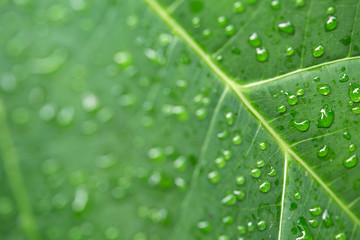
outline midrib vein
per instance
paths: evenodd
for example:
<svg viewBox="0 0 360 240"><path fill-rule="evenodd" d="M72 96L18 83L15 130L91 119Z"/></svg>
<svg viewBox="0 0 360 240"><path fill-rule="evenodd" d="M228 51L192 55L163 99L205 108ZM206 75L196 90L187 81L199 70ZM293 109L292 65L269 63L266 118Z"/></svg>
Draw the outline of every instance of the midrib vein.
<svg viewBox="0 0 360 240"><path fill-rule="evenodd" d="M182 26L178 24L156 0L144 0L153 10L170 28L176 34L183 39L183 40L199 57L226 85L230 87L248 109L262 124L265 127L278 143L281 148L295 159L319 184L338 205L352 220L356 225L360 226L360 220L348 207L326 184L311 168L305 161L300 158L276 132L256 109L251 104L242 91L242 87L237 84L224 72L214 63L210 55L208 55L182 27Z"/></svg>
<svg viewBox="0 0 360 240"><path fill-rule="evenodd" d="M34 218L31 209L25 185L22 177L17 155L15 149L11 135L10 131L7 124L5 108L1 99L0 100L0 150L2 159L4 166L5 171L17 205L22 226L25 232L31 240L39 240L40 238Z"/></svg>

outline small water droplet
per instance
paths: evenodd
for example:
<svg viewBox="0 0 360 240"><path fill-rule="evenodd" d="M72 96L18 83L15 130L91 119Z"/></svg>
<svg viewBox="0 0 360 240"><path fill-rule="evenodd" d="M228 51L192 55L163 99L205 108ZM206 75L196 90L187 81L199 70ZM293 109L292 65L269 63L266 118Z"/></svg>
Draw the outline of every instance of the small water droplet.
<svg viewBox="0 0 360 240"><path fill-rule="evenodd" d="M294 105L298 102L298 98L297 96L292 94L293 95L291 95L287 93L286 92L287 98L287 100L289 104L293 106Z"/></svg>
<svg viewBox="0 0 360 240"><path fill-rule="evenodd" d="M215 163L218 168L221 169L225 167L226 163L225 159L221 156L219 158L218 156L215 160Z"/></svg>
<svg viewBox="0 0 360 240"><path fill-rule="evenodd" d="M349 158L345 159L343 163L346 168L351 168L356 166L357 162L357 156L355 153L353 156L352 154Z"/></svg>
<svg viewBox="0 0 360 240"><path fill-rule="evenodd" d="M296 90L296 94L299 96L305 95L304 94L304 89L300 88Z"/></svg>
<svg viewBox="0 0 360 240"><path fill-rule="evenodd" d="M323 95L326 96L329 94L330 94L331 90L329 85L323 84L319 84L317 87L318 92Z"/></svg>
<svg viewBox="0 0 360 240"><path fill-rule="evenodd" d="M324 227L328 228L334 225L333 221L327 209L325 209L322 215L322 223L326 226Z"/></svg>
<svg viewBox="0 0 360 240"><path fill-rule="evenodd" d="M285 51L286 55L288 56L292 56L295 52L294 48L290 46L288 46Z"/></svg>
<svg viewBox="0 0 360 240"><path fill-rule="evenodd" d="M294 119L293 124L297 130L304 132L308 130L310 126L310 120L297 121L295 120Z"/></svg>
<svg viewBox="0 0 360 240"><path fill-rule="evenodd" d="M311 227L312 226L314 228L316 228L319 224L318 220L314 219L309 219L309 221L308 221Z"/></svg>
<svg viewBox="0 0 360 240"><path fill-rule="evenodd" d="M269 182L266 180L262 180L260 184L259 189L260 191L265 193L269 191L271 186Z"/></svg>
<svg viewBox="0 0 360 240"><path fill-rule="evenodd" d="M314 80L315 82L319 82L320 81L320 77L316 76L318 77L314 77Z"/></svg>
<svg viewBox="0 0 360 240"><path fill-rule="evenodd" d="M339 231L335 233L334 239L337 240L346 240L346 233L342 231Z"/></svg>
<svg viewBox="0 0 360 240"><path fill-rule="evenodd" d="M234 122L234 114L232 112L228 112L225 114L225 118L229 126L230 125L231 126Z"/></svg>
<svg viewBox="0 0 360 240"><path fill-rule="evenodd" d="M261 142L260 141L259 146L261 150L266 150L267 146L265 142Z"/></svg>
<svg viewBox="0 0 360 240"><path fill-rule="evenodd" d="M198 221L197 227L204 233L208 233L210 232L212 228L209 222L207 221L200 221L199 223Z"/></svg>
<svg viewBox="0 0 360 240"><path fill-rule="evenodd" d="M295 191L294 193L294 197L296 200L300 200L301 199L301 195L299 191Z"/></svg>
<svg viewBox="0 0 360 240"><path fill-rule="evenodd" d="M186 169L186 158L183 156L179 156L174 162L173 164L174 168L180 171L182 171Z"/></svg>
<svg viewBox="0 0 360 240"><path fill-rule="evenodd" d="M259 62L263 62L267 60L268 58L268 51L264 48L256 48L256 57Z"/></svg>
<svg viewBox="0 0 360 240"><path fill-rule="evenodd" d="M225 139L226 138L228 134L227 129L226 129L223 131L218 133L217 136L219 139Z"/></svg>
<svg viewBox="0 0 360 240"><path fill-rule="evenodd" d="M305 0L295 0L295 3L297 7L301 7L305 4Z"/></svg>
<svg viewBox="0 0 360 240"><path fill-rule="evenodd" d="M223 223L227 225L231 225L233 223L234 219L234 217L229 215L227 216L225 216L222 220Z"/></svg>
<svg viewBox="0 0 360 240"><path fill-rule="evenodd" d="M203 37L205 38L209 38L211 35L211 30L207 29L204 29L202 32Z"/></svg>
<svg viewBox="0 0 360 240"><path fill-rule="evenodd" d="M258 168L260 168L264 166L265 162L262 160L258 160L256 163Z"/></svg>
<svg viewBox="0 0 360 240"><path fill-rule="evenodd" d="M234 194L230 193L221 200L222 204L229 206L231 206L235 204L236 202L236 196Z"/></svg>
<svg viewBox="0 0 360 240"><path fill-rule="evenodd" d="M349 76L345 73L344 74L340 76L339 81L342 82L347 82L349 80Z"/></svg>
<svg viewBox="0 0 360 240"><path fill-rule="evenodd" d="M244 11L244 5L241 1L237 1L233 4L233 8L235 12L239 13Z"/></svg>
<svg viewBox="0 0 360 240"><path fill-rule="evenodd" d="M325 23L325 29L326 31L330 31L334 30L337 26L338 20L335 16L329 16Z"/></svg>
<svg viewBox="0 0 360 240"><path fill-rule="evenodd" d="M231 36L235 34L236 30L234 26L235 25L227 25L225 28L225 32L227 36Z"/></svg>
<svg viewBox="0 0 360 240"><path fill-rule="evenodd" d="M272 0L270 5L273 10L278 10L279 9L281 5L279 0Z"/></svg>
<svg viewBox="0 0 360 240"><path fill-rule="evenodd" d="M229 150L225 150L227 149L223 150L222 149L222 153L225 159L225 160L229 160L231 158L232 154L233 153Z"/></svg>
<svg viewBox="0 0 360 240"><path fill-rule="evenodd" d="M196 110L195 115L197 118L198 119L200 120L205 119L205 118L207 114L207 110L204 108L200 108Z"/></svg>
<svg viewBox="0 0 360 240"><path fill-rule="evenodd" d="M331 6L327 8L327 14L333 14L335 12L335 8L332 6Z"/></svg>
<svg viewBox="0 0 360 240"><path fill-rule="evenodd" d="M356 147L356 145L354 144L350 144L348 147L349 151L351 152L355 151Z"/></svg>
<svg viewBox="0 0 360 240"><path fill-rule="evenodd" d="M200 18L198 17L193 17L192 20L192 24L194 28L199 28L201 24Z"/></svg>
<svg viewBox="0 0 360 240"><path fill-rule="evenodd" d="M317 216L321 214L322 212L322 210L320 206L315 206L309 209L310 213L314 216Z"/></svg>
<svg viewBox="0 0 360 240"><path fill-rule="evenodd" d="M255 168L251 170L251 176L253 176L255 178L259 178L261 175L261 170L257 168Z"/></svg>
<svg viewBox="0 0 360 240"><path fill-rule="evenodd" d="M239 200L243 200L243 199L245 195L246 194L242 191L238 190L234 190L233 193L238 199Z"/></svg>
<svg viewBox="0 0 360 240"><path fill-rule="evenodd" d="M245 183L245 179L244 176L240 175L236 177L236 184L239 185L243 185Z"/></svg>
<svg viewBox="0 0 360 240"><path fill-rule="evenodd" d="M212 171L208 173L208 178L212 184L213 182L214 184L219 182L220 180L220 174L216 171Z"/></svg>
<svg viewBox="0 0 360 240"><path fill-rule="evenodd" d="M259 222L258 220L257 226L260 231L264 231L265 230L267 225L265 221L264 220L260 220Z"/></svg>
<svg viewBox="0 0 360 240"><path fill-rule="evenodd" d="M249 232L251 232L255 231L255 227L253 223L254 222L248 222L247 227Z"/></svg>
<svg viewBox="0 0 360 240"><path fill-rule="evenodd" d="M261 45L261 41L260 38L256 32L255 32L250 35L248 40L250 45L256 47L260 46Z"/></svg>
<svg viewBox="0 0 360 240"><path fill-rule="evenodd" d="M295 29L294 25L289 21L288 21L278 24L278 28L280 32L285 32L283 33L291 34L291 35L295 33Z"/></svg>
<svg viewBox="0 0 360 240"><path fill-rule="evenodd" d="M323 46L324 45L319 44L317 45L313 48L312 54L314 58L315 56L316 58L320 57L324 54L324 50L325 50Z"/></svg>
<svg viewBox="0 0 360 240"><path fill-rule="evenodd" d="M242 138L240 134L239 133L235 133L232 139L232 141L234 145L238 145L242 142Z"/></svg>
<svg viewBox="0 0 360 240"><path fill-rule="evenodd" d="M217 21L220 26L224 26L227 25L228 22L225 16L222 16L218 17Z"/></svg>
<svg viewBox="0 0 360 240"><path fill-rule="evenodd" d="M270 173L269 171L268 176L274 176L278 173L277 172L275 168L271 166L270 169Z"/></svg>
<svg viewBox="0 0 360 240"><path fill-rule="evenodd" d="M246 229L245 226L239 225L238 227L237 225L237 229L239 233L239 234L244 235L246 233Z"/></svg>
<svg viewBox="0 0 360 240"><path fill-rule="evenodd" d="M360 107L354 107L351 109L353 113L358 114L360 114Z"/></svg>
<svg viewBox="0 0 360 240"><path fill-rule="evenodd" d="M286 110L286 106L282 104L283 105L279 105L277 108L277 111L280 113L284 113Z"/></svg>
<svg viewBox="0 0 360 240"><path fill-rule="evenodd" d="M351 140L351 134L347 131L343 133L343 137L348 140Z"/></svg>
<svg viewBox="0 0 360 240"><path fill-rule="evenodd" d="M329 151L329 147L326 145L325 145L321 147L320 148L317 153L318 157L322 158L327 156L327 155Z"/></svg>

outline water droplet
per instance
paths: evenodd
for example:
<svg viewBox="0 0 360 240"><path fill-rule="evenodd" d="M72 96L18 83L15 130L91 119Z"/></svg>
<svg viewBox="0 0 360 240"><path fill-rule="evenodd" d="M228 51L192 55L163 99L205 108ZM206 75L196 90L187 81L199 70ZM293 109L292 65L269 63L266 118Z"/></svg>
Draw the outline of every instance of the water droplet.
<svg viewBox="0 0 360 240"><path fill-rule="evenodd" d="M244 11L244 4L240 1L236 1L233 5L233 7L234 11L239 13Z"/></svg>
<svg viewBox="0 0 360 240"><path fill-rule="evenodd" d="M284 105L280 105L277 107L277 111L280 113L284 113L286 110L286 106Z"/></svg>
<svg viewBox="0 0 360 240"><path fill-rule="evenodd" d="M289 104L293 106L294 105L298 102L298 97L295 95L291 95L286 93L287 95L287 100Z"/></svg>
<svg viewBox="0 0 360 240"><path fill-rule="evenodd" d="M248 231L251 232L255 231L255 227L253 223L252 222L248 222L247 227L248 227Z"/></svg>
<svg viewBox="0 0 360 240"><path fill-rule="evenodd" d="M220 26L224 26L227 25L228 22L225 16L222 16L218 17L217 21Z"/></svg>
<svg viewBox="0 0 360 240"><path fill-rule="evenodd" d="M222 55L218 55L217 57L216 55L216 61L221 63L221 61L222 63L224 59Z"/></svg>
<svg viewBox="0 0 360 240"><path fill-rule="evenodd" d="M350 84L349 89L349 95L351 99L355 102L360 102L360 86L356 84Z"/></svg>
<svg viewBox="0 0 360 240"><path fill-rule="evenodd" d="M317 216L321 214L322 212L322 210L320 206L315 206L309 209L310 213L314 216Z"/></svg>
<svg viewBox="0 0 360 240"><path fill-rule="evenodd" d="M225 118L229 126L230 125L231 126L234 122L234 114L232 112L228 112L225 114Z"/></svg>
<svg viewBox="0 0 360 240"><path fill-rule="evenodd" d="M235 204L236 202L236 196L233 194L231 193L229 194L222 199L221 201L224 205L231 206Z"/></svg>
<svg viewBox="0 0 360 240"><path fill-rule="evenodd" d="M313 49L312 53L313 57L317 57L315 58L321 57L324 53L324 48L321 44L317 44L319 45L316 45Z"/></svg>
<svg viewBox="0 0 360 240"><path fill-rule="evenodd" d="M311 227L312 226L314 228L316 228L319 224L319 222L315 219L309 219L309 221L308 221Z"/></svg>
<svg viewBox="0 0 360 240"><path fill-rule="evenodd" d="M295 120L294 119L293 124L297 130L298 130L303 132L308 130L310 126L310 120L297 121Z"/></svg>
<svg viewBox="0 0 360 240"><path fill-rule="evenodd" d="M318 77L314 77L314 80L315 82L319 82L320 81L320 77L316 76Z"/></svg>
<svg viewBox="0 0 360 240"><path fill-rule="evenodd" d="M88 201L88 194L87 190L83 187L80 187L76 189L75 195L74 199L72 203L72 207L73 211L79 213L84 211L87 205Z"/></svg>
<svg viewBox="0 0 360 240"><path fill-rule="evenodd" d="M251 170L251 175L255 178L259 178L261 174L261 170L257 168Z"/></svg>
<svg viewBox="0 0 360 240"><path fill-rule="evenodd" d="M204 108L200 108L196 110L195 115L197 118L198 119L200 120L205 119L205 118L207 114L207 110Z"/></svg>
<svg viewBox="0 0 360 240"><path fill-rule="evenodd" d="M225 27L225 32L227 36L231 36L235 34L236 31L234 25L229 25Z"/></svg>
<svg viewBox="0 0 360 240"><path fill-rule="evenodd" d="M265 162L263 160L259 160L255 163L258 165L256 166L260 168L264 166Z"/></svg>
<svg viewBox="0 0 360 240"><path fill-rule="evenodd" d="M187 186L186 182L183 178L177 177L179 178L175 178L174 182L175 184L179 189L183 191L186 190Z"/></svg>
<svg viewBox="0 0 360 240"><path fill-rule="evenodd" d="M348 140L351 140L351 134L347 131L343 133L343 137Z"/></svg>
<svg viewBox="0 0 360 240"><path fill-rule="evenodd" d="M186 169L186 158L183 156L179 156L174 162L173 164L174 168L180 171L182 171Z"/></svg>
<svg viewBox="0 0 360 240"><path fill-rule="evenodd" d="M349 151L351 152L355 151L356 147L356 145L354 144L350 144L348 147Z"/></svg>
<svg viewBox="0 0 360 240"><path fill-rule="evenodd" d="M156 162L160 162L164 160L164 155L165 157L163 149L159 147L153 147L155 148L151 148L148 152L148 157L152 160Z"/></svg>
<svg viewBox="0 0 360 240"><path fill-rule="evenodd" d="M339 81L342 82L347 82L349 80L349 76L345 73L341 76L340 75Z"/></svg>
<svg viewBox="0 0 360 240"><path fill-rule="evenodd" d="M233 216L227 215L229 216L225 216L222 220L223 223L227 225L231 225L232 224L234 220Z"/></svg>
<svg viewBox="0 0 360 240"><path fill-rule="evenodd" d="M333 222L332 218L331 218L327 209L325 209L322 215L322 223L324 224L326 228L328 228L334 225Z"/></svg>
<svg viewBox="0 0 360 240"><path fill-rule="evenodd" d="M261 45L261 41L260 38L256 32L255 32L250 35L248 40L250 45L256 47L260 46Z"/></svg>
<svg viewBox="0 0 360 240"><path fill-rule="evenodd" d="M270 173L269 171L268 176L275 176L277 173L276 169L271 166L270 169Z"/></svg>
<svg viewBox="0 0 360 240"><path fill-rule="evenodd" d="M226 129L223 131L218 133L217 136L219 139L225 139L227 137L228 133Z"/></svg>
<svg viewBox="0 0 360 240"><path fill-rule="evenodd" d="M226 163L225 159L224 158L220 156L221 157L217 157L215 160L215 163L218 168L221 169L225 167Z"/></svg>
<svg viewBox="0 0 360 240"><path fill-rule="evenodd" d="M256 48L256 57L259 62L263 62L267 60L268 58L268 51L264 48Z"/></svg>
<svg viewBox="0 0 360 240"><path fill-rule="evenodd" d="M351 100L348 101L348 106L350 106L350 107L354 105L354 102Z"/></svg>
<svg viewBox="0 0 360 240"><path fill-rule="evenodd" d="M132 55L128 52L118 52L114 55L113 59L115 63L124 68L125 68L132 65L133 63Z"/></svg>
<svg viewBox="0 0 360 240"><path fill-rule="evenodd" d="M225 160L229 160L231 158L232 154L233 153L229 150L222 150L222 153L225 159Z"/></svg>
<svg viewBox="0 0 360 240"><path fill-rule="evenodd" d="M212 184L213 182L214 184L219 182L220 180L220 174L216 171L212 171L208 173L208 178Z"/></svg>
<svg viewBox="0 0 360 240"><path fill-rule="evenodd" d="M61 109L57 115L57 121L59 125L63 126L67 126L71 124L74 118L75 113L75 109L72 107L65 107Z"/></svg>
<svg viewBox="0 0 360 240"><path fill-rule="evenodd" d="M220 235L218 238L218 240L229 240L229 236L225 235Z"/></svg>
<svg viewBox="0 0 360 240"><path fill-rule="evenodd" d="M236 184L239 185L243 185L245 183L245 179L244 176L240 175L241 176L237 176L236 179Z"/></svg>
<svg viewBox="0 0 360 240"><path fill-rule="evenodd" d="M278 24L278 28L280 32L283 32L289 34L294 34L295 32L295 28L293 24L289 21L285 22Z"/></svg>
<svg viewBox="0 0 360 240"><path fill-rule="evenodd" d="M297 227L299 230L301 234L302 235L296 238L298 240L312 240L313 238L311 234L311 232L307 225L306 221L304 217L300 217L297 223ZM295 229L296 231L296 228Z"/></svg>
<svg viewBox="0 0 360 240"><path fill-rule="evenodd" d="M232 141L234 145L238 145L242 142L242 138L240 134L239 133L235 133L233 137Z"/></svg>
<svg viewBox="0 0 360 240"><path fill-rule="evenodd" d="M337 26L338 20L335 16L329 16L326 22L325 23L325 29L326 31L330 31L334 30Z"/></svg>
<svg viewBox="0 0 360 240"><path fill-rule="evenodd" d="M204 233L208 233L210 232L212 228L209 222L207 221L200 221L199 223L198 221L197 227Z"/></svg>
<svg viewBox="0 0 360 240"><path fill-rule="evenodd" d="M239 234L244 235L246 233L246 229L245 226L239 225L238 227L237 225L237 229L239 233Z"/></svg>
<svg viewBox="0 0 360 240"><path fill-rule="evenodd" d="M259 222L258 220L257 226L260 231L261 231L265 230L267 225L265 221L264 220L260 220Z"/></svg>
<svg viewBox="0 0 360 240"><path fill-rule="evenodd" d="M329 109L327 104L325 105L324 105L320 111L320 113L317 124L317 127L322 128L329 128L332 124L334 120L335 116L335 113L330 109Z"/></svg>
<svg viewBox="0 0 360 240"><path fill-rule="evenodd" d="M200 27L201 23L200 18L198 17L193 17L192 20L192 24L194 28L196 28Z"/></svg>
<svg viewBox="0 0 360 240"><path fill-rule="evenodd" d="M246 194L242 191L238 190L234 190L233 193L238 199L239 200L243 200L243 199L245 195Z"/></svg>
<svg viewBox="0 0 360 240"><path fill-rule="evenodd" d="M295 0L295 3L297 7L300 7L304 5L305 4L305 0Z"/></svg>
<svg viewBox="0 0 360 240"><path fill-rule="evenodd" d="M357 158L356 154L353 155L349 157L350 158L345 159L343 163L346 168L351 168L356 166L357 162Z"/></svg>
<svg viewBox="0 0 360 240"><path fill-rule="evenodd" d="M301 195L299 191L295 191L294 193L294 197L296 200L300 200L301 199Z"/></svg>
<svg viewBox="0 0 360 240"><path fill-rule="evenodd" d="M331 7L328 7L327 12L327 14L333 14L335 12L335 8L333 6L329 6Z"/></svg>
<svg viewBox="0 0 360 240"><path fill-rule="evenodd" d="M300 88L296 90L296 94L299 96L305 95L304 94L304 89Z"/></svg>
<svg viewBox="0 0 360 240"><path fill-rule="evenodd" d="M279 0L273 0L270 5L273 10L278 10L279 9L281 5Z"/></svg>
<svg viewBox="0 0 360 240"><path fill-rule="evenodd" d="M335 233L334 239L337 240L346 240L346 233L342 231L339 231Z"/></svg>
<svg viewBox="0 0 360 240"><path fill-rule="evenodd" d="M294 48L290 46L288 46L285 51L286 55L288 56L292 56L295 52Z"/></svg>
<svg viewBox="0 0 360 240"><path fill-rule="evenodd" d="M358 114L360 114L360 107L354 107L351 109L353 113Z"/></svg>
<svg viewBox="0 0 360 240"><path fill-rule="evenodd" d="M329 147L326 145L325 145L321 147L320 148L317 153L318 157L322 158L326 156L327 156L327 155L329 151Z"/></svg>
<svg viewBox="0 0 360 240"><path fill-rule="evenodd" d="M209 38L211 35L211 30L207 29L204 29L202 32L203 37L205 38Z"/></svg>
<svg viewBox="0 0 360 240"><path fill-rule="evenodd" d="M262 180L260 184L259 189L260 191L265 193L269 191L271 186L269 182L266 180Z"/></svg>
<svg viewBox="0 0 360 240"><path fill-rule="evenodd" d="M329 85L321 84L320 83L317 87L318 92L323 95L326 96L329 94L330 94L331 90Z"/></svg>
<svg viewBox="0 0 360 240"><path fill-rule="evenodd" d="M267 146L265 142L261 142L260 141L259 146L261 150L266 150Z"/></svg>

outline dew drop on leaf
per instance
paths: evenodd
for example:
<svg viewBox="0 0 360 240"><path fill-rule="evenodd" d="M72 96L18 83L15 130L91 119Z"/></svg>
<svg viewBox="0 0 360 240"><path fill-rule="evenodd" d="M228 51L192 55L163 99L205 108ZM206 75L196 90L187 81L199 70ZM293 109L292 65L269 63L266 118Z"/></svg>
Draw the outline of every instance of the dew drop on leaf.
<svg viewBox="0 0 360 240"><path fill-rule="evenodd" d="M304 94L304 89L300 88L296 90L296 94L299 96L305 95Z"/></svg>
<svg viewBox="0 0 360 240"><path fill-rule="evenodd" d="M257 224L257 226L258 230L263 231L265 230L267 225L266 223L267 222L263 220L259 220Z"/></svg>
<svg viewBox="0 0 360 240"><path fill-rule="evenodd" d="M266 150L267 146L265 142L261 142L260 141L259 146L261 150Z"/></svg>
<svg viewBox="0 0 360 240"><path fill-rule="evenodd" d="M308 130L310 126L310 120L306 120L300 121L293 120L293 124L297 130L301 131L303 132Z"/></svg>
<svg viewBox="0 0 360 240"><path fill-rule="evenodd" d="M288 103L292 106L296 104L298 101L298 97L295 95L293 94L289 95L291 94L287 94L287 99Z"/></svg>
<svg viewBox="0 0 360 240"><path fill-rule="evenodd" d="M340 76L339 81L342 82L346 82L350 79L349 78L348 74L344 73L344 74Z"/></svg>
<svg viewBox="0 0 360 240"><path fill-rule="evenodd" d="M321 108L319 116L317 123L317 127L322 128L329 128L332 124L334 120L335 116L335 113L330 109L329 108L327 104Z"/></svg>
<svg viewBox="0 0 360 240"><path fill-rule="evenodd" d="M244 5L241 1L237 1L233 4L233 8L235 12L239 13L244 11Z"/></svg>
<svg viewBox="0 0 360 240"><path fill-rule="evenodd" d="M275 0L271 1L270 5L273 10L278 10L279 9L281 5L279 0Z"/></svg>
<svg viewBox="0 0 360 240"><path fill-rule="evenodd" d="M345 159L343 163L346 168L351 168L356 166L358 160L357 159L357 155L355 154L353 155L352 155L346 159Z"/></svg>
<svg viewBox="0 0 360 240"><path fill-rule="evenodd" d="M233 113L229 111L229 113L228 111L225 115L225 118L228 124L229 125L231 126L234 122L234 115Z"/></svg>
<svg viewBox="0 0 360 240"><path fill-rule="evenodd" d="M239 185L243 185L245 183L245 179L244 176L240 175L236 177L236 184Z"/></svg>
<svg viewBox="0 0 360 240"><path fill-rule="evenodd" d="M260 191L264 193L268 192L270 190L270 186L271 186L269 182L266 180L262 180L264 181L261 181L259 188Z"/></svg>
<svg viewBox="0 0 360 240"><path fill-rule="evenodd" d="M308 221L310 226L313 226L311 227L316 228L319 224L318 220L311 218L313 219L309 219L309 221Z"/></svg>
<svg viewBox="0 0 360 240"><path fill-rule="evenodd" d="M294 47L288 46L285 51L286 55L288 56L292 56L294 54L295 50L292 48Z"/></svg>
<svg viewBox="0 0 360 240"><path fill-rule="evenodd" d="M225 16L219 16L217 20L217 21L220 26L224 26L227 25L228 22Z"/></svg>
<svg viewBox="0 0 360 240"><path fill-rule="evenodd" d="M233 193L237 198L239 200L243 200L243 199L245 195L246 194L242 191L238 190L234 190Z"/></svg>
<svg viewBox="0 0 360 240"><path fill-rule="evenodd" d="M329 16L325 23L325 29L326 31L330 31L334 30L337 26L338 20L335 16Z"/></svg>
<svg viewBox="0 0 360 240"><path fill-rule="evenodd" d="M208 173L208 178L212 184L213 182L214 184L219 182L220 180L220 174L216 171L212 171Z"/></svg>
<svg viewBox="0 0 360 240"><path fill-rule="evenodd" d="M274 176L278 173L277 172L275 168L271 166L270 169L270 173L269 171L268 176Z"/></svg>
<svg viewBox="0 0 360 240"><path fill-rule="evenodd" d="M334 239L337 240L346 240L346 233L342 231L339 231L335 233Z"/></svg>
<svg viewBox="0 0 360 240"><path fill-rule="evenodd" d="M335 12L335 8L331 6L327 8L327 14L333 14Z"/></svg>
<svg viewBox="0 0 360 240"><path fill-rule="evenodd" d="M218 156L215 160L215 163L218 168L221 169L225 167L226 163L225 159L221 156L219 158Z"/></svg>
<svg viewBox="0 0 360 240"><path fill-rule="evenodd" d="M305 0L295 0L295 3L297 7L300 7L304 5L305 4Z"/></svg>
<svg viewBox="0 0 360 240"><path fill-rule="evenodd" d="M283 105L279 105L277 108L277 111L280 113L284 113L286 110L286 106L282 104Z"/></svg>
<svg viewBox="0 0 360 240"><path fill-rule="evenodd" d="M348 147L349 151L351 152L355 151L356 147L355 144L350 144Z"/></svg>
<svg viewBox="0 0 360 240"><path fill-rule="evenodd" d="M236 30L234 26L235 25L229 25L225 27L225 32L227 36L231 36L235 34Z"/></svg>
<svg viewBox="0 0 360 240"><path fill-rule="evenodd" d="M294 197L296 200L300 200L301 199L301 195L299 191L295 191L294 193Z"/></svg>
<svg viewBox="0 0 360 240"><path fill-rule="evenodd" d="M234 145L238 145L242 142L242 138L240 134L239 133L235 133L232 139L232 141Z"/></svg>
<svg viewBox="0 0 360 240"><path fill-rule="evenodd" d="M327 96L329 93L330 95L331 90L330 86L325 84L319 84L317 87L318 92L322 95Z"/></svg>
<svg viewBox="0 0 360 240"><path fill-rule="evenodd" d="M250 173L252 177L253 176L255 178L259 178L261 174L261 170L257 168L253 168L255 169L252 169Z"/></svg>
<svg viewBox="0 0 360 240"><path fill-rule="evenodd" d="M293 24L289 21L288 21L278 24L278 28L280 32L283 32L289 34L294 34L295 32L295 28Z"/></svg>
<svg viewBox="0 0 360 240"><path fill-rule="evenodd" d="M233 194L231 193L229 194L222 199L221 201L224 205L231 206L235 204L236 202L236 196Z"/></svg>
<svg viewBox="0 0 360 240"><path fill-rule="evenodd" d="M246 232L246 227L242 225L238 225L237 228L238 233L242 235L244 235Z"/></svg>
<svg viewBox="0 0 360 240"><path fill-rule="evenodd" d="M350 84L349 87L349 95L352 101L356 102L360 102L360 86L356 84Z"/></svg>
<svg viewBox="0 0 360 240"><path fill-rule="evenodd" d="M313 57L317 57L316 58L320 57L324 54L324 50L325 50L323 46L324 45L319 44L317 45L313 48L312 53Z"/></svg>
<svg viewBox="0 0 360 240"><path fill-rule="evenodd" d="M351 134L347 131L346 130L343 134L343 137L348 140L351 140Z"/></svg>
<svg viewBox="0 0 360 240"><path fill-rule="evenodd" d="M197 225L198 229L199 229L204 233L208 233L210 232L212 227L211 226L209 222L207 221L200 221L200 223L199 221Z"/></svg>
<svg viewBox="0 0 360 240"><path fill-rule="evenodd" d="M254 232L255 231L255 227L253 223L253 221L252 223L251 221L247 223L247 228L249 232Z"/></svg>
<svg viewBox="0 0 360 240"><path fill-rule="evenodd" d="M207 112L205 108L200 108L196 110L195 115L199 120L205 119L205 118L207 114Z"/></svg>
<svg viewBox="0 0 360 240"><path fill-rule="evenodd" d="M309 209L310 213L314 216L317 216L321 214L322 212L322 210L320 206L315 206Z"/></svg>
<svg viewBox="0 0 360 240"><path fill-rule="evenodd" d="M258 160L256 163L258 168L260 168L264 166L265 162L262 160Z"/></svg>
<svg viewBox="0 0 360 240"><path fill-rule="evenodd" d="M353 113L358 114L360 114L360 107L354 107L351 109Z"/></svg>
<svg viewBox="0 0 360 240"><path fill-rule="evenodd" d="M229 216L225 216L222 220L223 223L227 225L231 225L232 224L234 220L233 216L227 215Z"/></svg>
<svg viewBox="0 0 360 240"><path fill-rule="evenodd" d="M261 41L260 38L256 32L255 32L250 35L248 40L250 45L256 47L260 46L261 45Z"/></svg>
<svg viewBox="0 0 360 240"><path fill-rule="evenodd" d="M209 38L211 35L211 30L207 29L204 29L202 32L202 36L205 38Z"/></svg>
<svg viewBox="0 0 360 240"><path fill-rule="evenodd" d="M317 153L318 157L322 158L327 156L327 155L329 151L329 147L327 145L323 145L322 148L321 146Z"/></svg>
<svg viewBox="0 0 360 240"><path fill-rule="evenodd" d="M263 62L267 60L268 58L268 51L264 48L256 48L256 57L259 62Z"/></svg>

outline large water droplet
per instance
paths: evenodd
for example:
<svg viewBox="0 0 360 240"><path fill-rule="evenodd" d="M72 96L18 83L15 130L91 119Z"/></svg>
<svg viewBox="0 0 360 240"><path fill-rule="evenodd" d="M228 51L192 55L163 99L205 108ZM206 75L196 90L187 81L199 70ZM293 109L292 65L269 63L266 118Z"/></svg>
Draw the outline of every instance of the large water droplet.
<svg viewBox="0 0 360 240"><path fill-rule="evenodd" d="M286 92L287 98L287 100L289 104L293 106L294 105L298 102L298 97L296 95L292 94L291 95L287 93Z"/></svg>
<svg viewBox="0 0 360 240"><path fill-rule="evenodd" d="M332 124L334 120L335 116L335 114L332 110L328 108L328 105L324 105L320 111L320 113L317 124L317 127L322 128L329 128Z"/></svg>
<svg viewBox="0 0 360 240"><path fill-rule="evenodd" d="M251 175L255 178L259 178L261 174L261 170L257 168L251 170Z"/></svg>
<svg viewBox="0 0 360 240"><path fill-rule="evenodd" d="M259 188L260 191L265 193L269 191L271 186L269 182L266 180L262 180L264 181L261 181Z"/></svg>
<svg viewBox="0 0 360 240"><path fill-rule="evenodd" d="M264 231L265 230L267 225L265 221L263 220L259 220L257 224L257 226L260 231Z"/></svg>
<svg viewBox="0 0 360 240"><path fill-rule="evenodd" d="M260 46L261 45L261 41L260 38L256 32L255 32L250 35L248 40L250 45L256 47Z"/></svg>
<svg viewBox="0 0 360 240"><path fill-rule="evenodd" d="M327 156L327 155L329 151L329 147L326 145L325 145L321 147L320 148L317 153L318 157L322 158L326 156Z"/></svg>
<svg viewBox="0 0 360 240"><path fill-rule="evenodd" d="M323 84L319 84L317 87L318 92L323 95L325 96L329 94L330 94L331 90L329 85Z"/></svg>
<svg viewBox="0 0 360 240"><path fill-rule="evenodd" d="M282 104L283 105L279 105L277 108L277 111L280 113L284 113L286 110L286 106Z"/></svg>
<svg viewBox="0 0 360 240"><path fill-rule="evenodd" d="M256 57L259 62L263 62L267 60L268 58L268 51L264 48L256 48Z"/></svg>

